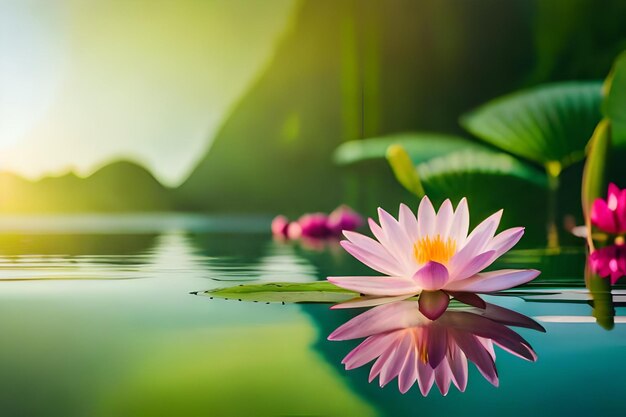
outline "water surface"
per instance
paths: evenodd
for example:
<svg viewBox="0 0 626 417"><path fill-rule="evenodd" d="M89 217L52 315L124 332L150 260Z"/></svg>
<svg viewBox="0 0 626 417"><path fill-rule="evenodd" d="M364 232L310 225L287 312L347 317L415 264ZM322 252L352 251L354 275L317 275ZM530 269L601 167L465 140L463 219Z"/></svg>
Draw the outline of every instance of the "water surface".
<svg viewBox="0 0 626 417"><path fill-rule="evenodd" d="M39 219L37 228L22 218L0 224L0 331L0 402L4 416L278 416L311 415L315 416L486 415L579 415L622 416L626 403L621 393L626 382L626 334L623 288L591 296L583 286L584 253L579 248L552 254L530 249L516 251L501 262L501 267L538 267L544 271L539 283L505 297L487 297L490 301L537 319L548 333L517 329L532 345L539 357L536 363L527 362L496 348L500 387L492 387L471 364L467 391L462 393L453 388L445 398L435 389L423 398L416 386L402 396L395 381L382 389L367 380L369 366L346 372L340 361L358 342L327 342L327 335L357 312L330 310L326 304L266 304L221 300L190 294L195 291L243 283L263 281L307 282L323 279L328 275L359 275L368 271L334 245L305 247L275 242L266 234L266 219L211 219L198 216L106 217L85 216L80 221ZM596 323L595 313L615 310L615 326L610 331Z"/></svg>

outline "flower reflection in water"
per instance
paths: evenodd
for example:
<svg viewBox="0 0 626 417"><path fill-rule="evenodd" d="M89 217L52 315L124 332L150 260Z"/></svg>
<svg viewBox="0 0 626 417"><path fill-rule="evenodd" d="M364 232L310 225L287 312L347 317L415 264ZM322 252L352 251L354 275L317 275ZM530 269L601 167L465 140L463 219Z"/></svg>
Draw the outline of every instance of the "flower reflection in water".
<svg viewBox="0 0 626 417"><path fill-rule="evenodd" d="M615 244L594 250L589 256L589 261L592 272L603 278L610 277L611 284L614 285L622 276L626 275L626 245L622 244Z"/></svg>
<svg viewBox="0 0 626 417"><path fill-rule="evenodd" d="M528 361L535 361L537 356L527 341L507 326L515 326L544 331L543 327L533 320L516 312L488 303L485 309L467 308L447 311L436 320L430 320L421 313L417 301L399 301L370 309L347 322L335 330L327 339L336 341L366 338L363 342L348 354L342 362L347 370L360 367L376 359L371 369L369 377L370 382L378 376L381 388L397 377L400 392L405 393L417 382L421 392L425 397L435 383L443 395L447 395L450 385L454 384L461 392L465 390L468 378L468 361L473 362L484 377L496 387L499 382L495 362L494 345Z"/></svg>

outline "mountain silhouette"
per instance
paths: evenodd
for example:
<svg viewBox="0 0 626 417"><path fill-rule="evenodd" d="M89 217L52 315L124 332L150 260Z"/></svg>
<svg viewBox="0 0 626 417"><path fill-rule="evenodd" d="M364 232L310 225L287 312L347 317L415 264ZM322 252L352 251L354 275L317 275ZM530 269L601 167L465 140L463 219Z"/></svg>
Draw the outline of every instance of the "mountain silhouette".
<svg viewBox="0 0 626 417"><path fill-rule="evenodd" d="M126 161L118 161L107 165L85 178L81 178L72 173L56 177L48 177L35 182L31 182L11 173L0 173L0 212L17 212L22 213L45 212L94 212L163 211L172 209L171 191L159 183L149 171L134 162Z"/></svg>

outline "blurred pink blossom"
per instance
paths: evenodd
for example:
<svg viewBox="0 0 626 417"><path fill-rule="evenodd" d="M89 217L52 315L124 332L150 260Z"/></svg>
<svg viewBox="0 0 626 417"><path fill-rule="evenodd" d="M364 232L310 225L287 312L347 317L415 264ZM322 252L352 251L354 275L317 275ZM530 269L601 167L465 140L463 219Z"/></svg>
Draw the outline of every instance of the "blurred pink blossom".
<svg viewBox="0 0 626 417"><path fill-rule="evenodd" d="M308 213L303 215L296 221L291 222L283 215L276 216L272 221L271 228L273 235L280 238L287 238L293 240L302 238L317 239L322 239L339 237L343 231L352 231L363 225L363 220L361 216L349 207L345 205L341 205L329 215L322 213Z"/></svg>
<svg viewBox="0 0 626 417"><path fill-rule="evenodd" d="M287 234L289 223L288 219L284 215L279 215L274 218L271 224L271 228L273 236L282 237L287 237Z"/></svg>
<svg viewBox="0 0 626 417"><path fill-rule="evenodd" d="M332 234L339 237L344 230L353 231L362 226L364 222L362 216L361 216L349 207L345 205L342 205L334 210L328 217L327 225Z"/></svg>
<svg viewBox="0 0 626 417"><path fill-rule="evenodd" d="M594 250L589 256L590 265L593 272L601 277L610 277L611 284L614 285L622 276L626 275L626 245L621 244L608 246Z"/></svg>
<svg viewBox="0 0 626 417"><path fill-rule="evenodd" d="M626 189L620 190L615 184L611 183L608 188L608 192L607 199L597 198L592 205L590 216L593 224L600 229L608 233L619 234L626 232Z"/></svg>

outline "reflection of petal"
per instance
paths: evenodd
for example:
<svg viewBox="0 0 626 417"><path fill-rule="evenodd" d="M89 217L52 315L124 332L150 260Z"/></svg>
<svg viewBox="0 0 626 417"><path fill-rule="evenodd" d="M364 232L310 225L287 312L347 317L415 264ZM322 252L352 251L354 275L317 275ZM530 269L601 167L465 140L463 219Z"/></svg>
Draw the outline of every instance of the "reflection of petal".
<svg viewBox="0 0 626 417"><path fill-rule="evenodd" d="M499 380L495 364L495 345L516 356L531 361L536 360L537 356L526 340L506 325L515 325L540 330L544 329L531 319L509 310L489 304L483 309L469 309L445 311L438 320L430 320L420 312L420 303L415 301L401 301L375 307L355 317L337 329L329 336L329 340L345 340L366 337L364 341L349 353L342 362L347 369L354 369L375 360L370 372L370 381L378 376L380 386L384 386L397 377L400 392L406 393L416 381L423 395L427 395L435 383L442 394L446 396L452 383L461 391L466 390L468 374L468 360L474 362L479 371L491 384L498 386ZM447 294L439 292L422 292L421 298L426 294L442 293L447 299Z"/></svg>
<svg viewBox="0 0 626 417"><path fill-rule="evenodd" d="M399 375L399 389L402 394L406 393L416 381L418 376L417 365L417 349L411 349L407 358L404 366Z"/></svg>
<svg viewBox="0 0 626 417"><path fill-rule="evenodd" d="M342 362L345 366L346 370L357 368L370 362L380 356L388 348L392 341L395 341L396 337L393 333L388 333L368 337L367 339L349 353ZM329 339L330 340L337 340L335 339Z"/></svg>
<svg viewBox="0 0 626 417"><path fill-rule="evenodd" d="M449 304L449 296L442 291L424 291L420 294L419 301L419 309L422 314L431 320L435 320L441 316L446 310Z"/></svg>
<svg viewBox="0 0 626 417"><path fill-rule="evenodd" d="M338 328L328 336L328 340L348 340L365 337L393 330L402 329L418 325L420 321L428 320L420 314L418 310L418 303L409 301L403 301L379 306L369 310L353 318Z"/></svg>

